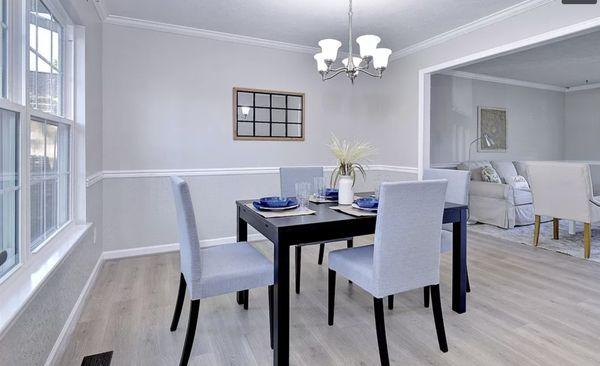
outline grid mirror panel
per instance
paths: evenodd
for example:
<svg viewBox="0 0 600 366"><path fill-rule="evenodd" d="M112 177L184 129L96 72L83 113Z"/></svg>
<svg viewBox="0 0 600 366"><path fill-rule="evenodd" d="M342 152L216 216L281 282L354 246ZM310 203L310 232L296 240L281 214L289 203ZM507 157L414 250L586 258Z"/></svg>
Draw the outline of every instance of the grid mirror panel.
<svg viewBox="0 0 600 366"><path fill-rule="evenodd" d="M254 139L259 140L304 140L304 94L300 93L234 88L234 139L250 140Z"/></svg>

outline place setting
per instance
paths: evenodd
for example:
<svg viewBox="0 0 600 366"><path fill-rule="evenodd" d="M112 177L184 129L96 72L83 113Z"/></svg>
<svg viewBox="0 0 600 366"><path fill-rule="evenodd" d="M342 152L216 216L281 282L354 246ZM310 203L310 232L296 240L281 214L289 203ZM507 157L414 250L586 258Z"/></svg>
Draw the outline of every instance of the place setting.
<svg viewBox="0 0 600 366"><path fill-rule="evenodd" d="M263 197L246 205L265 218L276 218L307 215L315 214L316 212L308 207L309 198L315 194L311 194L312 190L312 185L307 182L296 183L296 197L281 197L277 196Z"/></svg>

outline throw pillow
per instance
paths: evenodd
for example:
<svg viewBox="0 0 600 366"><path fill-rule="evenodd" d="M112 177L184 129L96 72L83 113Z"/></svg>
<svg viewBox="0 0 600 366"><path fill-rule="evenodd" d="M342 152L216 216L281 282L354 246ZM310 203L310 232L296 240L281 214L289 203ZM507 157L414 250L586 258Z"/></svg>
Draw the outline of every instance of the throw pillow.
<svg viewBox="0 0 600 366"><path fill-rule="evenodd" d="M517 176L511 178L507 180L507 184L508 184L514 189L526 190L530 190L530 189L529 185L524 176L517 175Z"/></svg>
<svg viewBox="0 0 600 366"><path fill-rule="evenodd" d="M502 183L500 178L498 174L495 169L491 166L486 166L482 168L481 172L482 176L482 180L485 182L498 183Z"/></svg>

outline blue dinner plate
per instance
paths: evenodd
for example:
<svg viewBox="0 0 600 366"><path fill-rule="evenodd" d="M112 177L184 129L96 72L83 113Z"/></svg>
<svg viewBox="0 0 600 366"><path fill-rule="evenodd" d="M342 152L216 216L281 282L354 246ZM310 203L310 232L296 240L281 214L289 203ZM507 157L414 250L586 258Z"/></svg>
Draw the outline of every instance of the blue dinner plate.
<svg viewBox="0 0 600 366"><path fill-rule="evenodd" d="M298 202L296 198L266 197L258 201L254 201L253 204L254 207L259 210L276 211L287 210L296 208L299 206ZM281 206L283 200L285 200L285 205ZM274 204L279 206L273 206L273 201L278 201ZM279 199L279 201L273 199L275 198Z"/></svg>
<svg viewBox="0 0 600 366"><path fill-rule="evenodd" d="M339 195L339 190L334 188L326 188L325 193L325 198L332 200L337 200Z"/></svg>
<svg viewBox="0 0 600 366"><path fill-rule="evenodd" d="M362 197L364 198L359 198L354 201L355 204L359 207L365 209L377 209L378 207L378 199L373 197Z"/></svg>
<svg viewBox="0 0 600 366"><path fill-rule="evenodd" d="M269 208L282 208L297 205L297 201L295 198L285 197L263 197L258 201L261 206Z"/></svg>

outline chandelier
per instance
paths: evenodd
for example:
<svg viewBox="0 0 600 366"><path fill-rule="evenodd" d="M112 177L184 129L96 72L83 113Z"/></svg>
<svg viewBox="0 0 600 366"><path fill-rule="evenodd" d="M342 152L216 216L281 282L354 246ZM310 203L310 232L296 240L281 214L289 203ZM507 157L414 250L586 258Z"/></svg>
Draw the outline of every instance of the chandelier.
<svg viewBox="0 0 600 366"><path fill-rule="evenodd" d="M348 57L342 60L343 67L332 67L337 58L338 50L342 44L340 41L333 39L322 39L318 44L321 48L321 52L314 55L317 65L318 72L320 73L323 81L331 79L338 75L345 73L353 84L355 78L361 73L374 77L381 78L384 71L387 67L391 50L387 48L376 48L381 40L377 35L362 35L355 40L360 45L360 57L353 57L353 51L352 28L352 0L349 0L349 10L348 12L349 24L348 32L349 36L349 46ZM369 70L371 63L373 64L373 73Z"/></svg>

